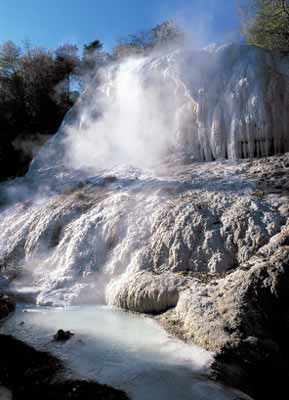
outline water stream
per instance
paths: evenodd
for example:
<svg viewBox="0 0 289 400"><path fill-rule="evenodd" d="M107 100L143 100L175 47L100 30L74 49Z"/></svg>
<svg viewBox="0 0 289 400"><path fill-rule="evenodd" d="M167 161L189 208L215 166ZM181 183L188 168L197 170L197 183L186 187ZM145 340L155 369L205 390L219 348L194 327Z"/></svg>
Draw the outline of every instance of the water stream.
<svg viewBox="0 0 289 400"><path fill-rule="evenodd" d="M251 195L256 186L254 180L248 178L242 164L231 160L288 151L289 144L287 132L289 87L287 78L277 66L276 59L258 49L235 45L208 49L186 56L178 51L163 55L131 60L103 71L102 84L95 82L67 115L57 134L44 146L32 163L26 177L0 184L0 280L14 285L20 295L29 292L30 300L39 306L18 306L17 312L0 329L42 349L49 350L65 361L68 375L96 380L124 390L135 400L234 400L246 397L209 380L207 371L213 354L168 336L153 319L110 308L107 304L145 313L161 312L176 306L180 295L189 283L183 274L188 272L223 273L246 261L264 244L280 231L285 222L284 216L270 199ZM76 334L66 344L51 341L57 329L71 330ZM261 80L259 67L260 63L264 66ZM213 163L195 162L219 160Z"/></svg>
<svg viewBox="0 0 289 400"><path fill-rule="evenodd" d="M198 347L186 344L179 340L171 337L152 319L105 306L75 306L67 308L54 308L20 305L14 315L1 327L1 333L11 334L42 350L48 350L63 360L67 368L66 373L69 377L75 377L96 380L101 383L108 384L126 391L132 399L141 400L161 399L172 400L231 400L244 397L238 397L237 392L208 380L208 368L213 354ZM60 328L71 331L76 334L68 341L64 343L53 341L53 335Z"/></svg>

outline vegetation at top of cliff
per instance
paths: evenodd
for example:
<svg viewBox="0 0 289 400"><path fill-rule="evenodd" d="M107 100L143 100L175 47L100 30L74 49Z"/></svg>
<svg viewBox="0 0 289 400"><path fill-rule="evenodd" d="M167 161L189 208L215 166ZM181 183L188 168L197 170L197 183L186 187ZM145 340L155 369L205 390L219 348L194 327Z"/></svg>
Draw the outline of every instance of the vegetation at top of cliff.
<svg viewBox="0 0 289 400"><path fill-rule="evenodd" d="M278 50L286 53L289 52L289 0L251 0L246 7L239 6L243 19L244 32L249 44L259 47L271 50Z"/></svg>
<svg viewBox="0 0 289 400"><path fill-rule="evenodd" d="M151 51L171 47L176 46L184 42L184 32L180 28L175 21L169 20L160 24L145 32L141 32L135 35L131 35L125 39L121 39L114 49L112 56L114 60L119 60L124 58L128 56L140 55L144 55Z"/></svg>

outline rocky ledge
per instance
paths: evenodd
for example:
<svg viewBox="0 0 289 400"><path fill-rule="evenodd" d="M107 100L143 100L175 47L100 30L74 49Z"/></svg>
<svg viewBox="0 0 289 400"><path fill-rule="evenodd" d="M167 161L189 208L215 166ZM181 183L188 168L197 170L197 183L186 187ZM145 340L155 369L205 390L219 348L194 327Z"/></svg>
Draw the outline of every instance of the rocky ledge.
<svg viewBox="0 0 289 400"><path fill-rule="evenodd" d="M60 377L64 366L57 358L46 352L37 351L32 347L9 335L0 335L0 347L1 351L0 364L0 400L21 400L28 398L31 400L36 400L40 399L45 400L128 400L127 395L123 392L110 387L106 385L102 385L95 382L76 380L63 381ZM0 320L6 317L15 310L15 303L11 298L5 295L0 295Z"/></svg>
<svg viewBox="0 0 289 400"><path fill-rule="evenodd" d="M274 398L277 386L279 391L286 386L289 376L289 350L287 340L289 332L289 225L280 234L275 237L245 264L223 277L211 276L205 280L198 277L192 277L188 280L187 289L182 292L176 307L159 316L160 321L170 332L205 348L216 352L215 360L212 366L212 376L245 391L256 399Z"/></svg>
<svg viewBox="0 0 289 400"><path fill-rule="evenodd" d="M167 247L172 254L176 248L177 257L171 257L173 267L168 271L162 271L155 266L154 272L142 271L126 276L110 285L108 297L115 293L114 304L130 310L155 314L161 314L157 318L169 332L185 340L215 352L215 359L211 367L212 377L240 389L256 399L275 398L276 388L285 390L289 376L289 348L287 342L289 329L289 153L264 159L244 160L233 165L223 165L224 176L231 168L235 169L230 182L229 175L221 179L218 164L208 165L204 180L200 182L198 200L192 197L186 202L187 209L199 201L199 209L205 209L207 214L214 212L215 204L211 201L207 206L201 192L211 190L218 195L222 210L215 222L210 223L215 226L210 237L214 239L207 243L206 237L202 240L203 232L207 233L210 226L207 219L199 225L199 232L189 238L196 247L199 252L189 252L186 248L186 234L196 226L193 218L183 221L180 230L180 238ZM178 213L175 219L171 221L171 230L159 232L152 251L157 252L159 243L163 245L177 224ZM220 263L220 268L192 268L199 261L210 264L208 253L215 249L215 257ZM226 247L229 241L231 255L239 248L238 255L228 268L223 268L227 261L221 248L223 242ZM224 217L224 200L229 197L231 192L237 194L229 213ZM269 212L265 218L260 218L265 204L271 207ZM254 218L259 228L252 227ZM216 236L216 232L221 232L221 240ZM163 253L162 268L166 261ZM203 178L200 171L197 179ZM246 198L247 203L240 206ZM280 217L280 224L275 226ZM195 179L193 185L199 184Z"/></svg>
<svg viewBox="0 0 289 400"><path fill-rule="evenodd" d="M76 184L71 190L51 195L46 202L29 202L12 205L2 217L0 235L2 248L0 263L8 277L14 280L15 272L28 267L28 274L17 277L22 286L30 282L32 269L25 264L25 260L42 260L33 271L33 281L39 289L38 304L69 304L93 302L103 302L137 312L155 314L168 330L181 337L216 353L211 375L243 390L255 399L275 398L275 387L279 389L288 382L289 358L287 342L289 314L289 154L253 160L207 163L176 163L160 166L157 179L121 178L102 180L95 178ZM48 251L43 253L44 242Z"/></svg>
<svg viewBox="0 0 289 400"><path fill-rule="evenodd" d="M34 348L8 335L0 335L1 358L0 361L0 399L2 390L4 399L22 400L25 398L32 400L41 398L43 400L93 400L97 399L102 400L129 400L124 392L115 389L108 386L99 384L95 382L76 380L63 381L59 377L63 367L62 363L56 358L48 353L35 350Z"/></svg>
<svg viewBox="0 0 289 400"><path fill-rule="evenodd" d="M15 304L14 300L10 297L4 294L3 293L2 295L0 291L0 321L3 318L7 317L9 314L15 310Z"/></svg>

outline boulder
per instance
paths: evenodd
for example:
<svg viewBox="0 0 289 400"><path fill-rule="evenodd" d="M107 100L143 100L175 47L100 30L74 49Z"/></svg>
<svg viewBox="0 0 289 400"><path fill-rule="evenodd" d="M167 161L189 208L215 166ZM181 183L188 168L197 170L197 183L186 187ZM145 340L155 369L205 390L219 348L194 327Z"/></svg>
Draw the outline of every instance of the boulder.
<svg viewBox="0 0 289 400"><path fill-rule="evenodd" d="M9 314L15 310L15 304L14 300L10 297L6 295L0 293L0 319L7 317Z"/></svg>
<svg viewBox="0 0 289 400"><path fill-rule="evenodd" d="M54 340L56 341L63 342L68 340L75 334L69 331L65 331L61 329L57 331L57 332L54 336Z"/></svg>
<svg viewBox="0 0 289 400"><path fill-rule="evenodd" d="M0 385L5 387L4 391L9 395L11 390L13 400L22 400L27 398L31 400L35 400L40 398L44 400L92 400L96 399L101 400L128 400L127 395L123 392L110 387L106 385L102 385L95 382L90 382L78 380L63 380L61 373L63 370L63 365L57 358L46 352L39 351L19 340L7 335L0 335L0 346L1 350L0 365Z"/></svg>
<svg viewBox="0 0 289 400"><path fill-rule="evenodd" d="M289 246L285 245L279 247L269 256L262 255L262 249L245 264L223 277L215 277L206 282L201 282L195 278L186 290L181 293L176 308L162 315L160 319L167 328L176 334L205 348L216 352L215 361L212 366L214 376L238 387L258 400L271 393L273 397L277 385L284 386L289 378L289 349L287 343L289 328ZM284 239L282 243L287 243Z"/></svg>

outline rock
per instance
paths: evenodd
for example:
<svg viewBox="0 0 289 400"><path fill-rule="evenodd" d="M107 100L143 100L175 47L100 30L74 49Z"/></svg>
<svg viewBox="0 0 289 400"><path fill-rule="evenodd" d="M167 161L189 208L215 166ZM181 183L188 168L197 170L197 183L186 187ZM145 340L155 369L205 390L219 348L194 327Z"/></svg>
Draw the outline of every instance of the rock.
<svg viewBox="0 0 289 400"><path fill-rule="evenodd" d="M25 384L36 384L42 382L47 382L51 379L56 376L57 372L62 369L62 364L53 356L45 352L41 352L11 336L5 335L0 335L0 346L1 350L0 365L0 383L8 387L9 388L20 387Z"/></svg>
<svg viewBox="0 0 289 400"><path fill-rule="evenodd" d="M169 273L160 275L147 272L141 272L128 277L122 276L119 281L114 281L107 287L107 301L111 304L129 310L142 313L158 314L176 306L179 295L179 291L185 281L185 279Z"/></svg>
<svg viewBox="0 0 289 400"><path fill-rule="evenodd" d="M6 289L9 285L9 281L5 278L0 275L0 290L3 290L4 287Z"/></svg>
<svg viewBox="0 0 289 400"><path fill-rule="evenodd" d="M0 386L0 400L12 400L12 395L11 391L10 391L6 388L2 386Z"/></svg>
<svg viewBox="0 0 289 400"><path fill-rule="evenodd" d="M145 310L150 308L139 304L141 298L145 299L144 293L131 295L129 303L123 298L125 293L131 293L134 287L141 291L141 283L137 278L142 279L150 298L154 297L158 304L151 308L158 312L169 308L175 303L176 295L172 282L181 273L197 273L222 274L249 260L259 249L267 244L286 224L288 216L288 197L276 195L277 202L264 191L260 197L256 195L256 181L260 178L253 175L254 168L258 171L270 164L271 173L279 164L269 158L267 164L266 159L231 164L209 163L166 166L166 174L171 176L170 181L159 180L138 182L137 187L130 185L119 191L101 186L85 187L80 191L85 194L80 198L77 190L66 194L52 194L47 203L33 203L28 206L17 204L1 219L0 226L0 264L6 267L7 274L28 269L28 277L38 288L33 300L39 304L64 305L78 303L104 302L106 298L110 304L134 304L133 296L138 297L136 309ZM42 260L38 267L30 270L26 260L38 258L41 254ZM164 282L159 286L161 302L157 300L157 291L152 288L157 280ZM166 190L174 185L180 189L171 192ZM164 300L168 293L168 285L170 294L168 302ZM43 244L50 250L43 253ZM130 284L132 290L124 288Z"/></svg>
<svg viewBox="0 0 289 400"><path fill-rule="evenodd" d="M95 382L83 381L79 381L69 381L61 383L33 385L15 390L13 399L18 400L22 400L25 398L32 400L39 400L40 398L44 400L110 400L128 400L127 396L124 392L117 390L105 385L101 385Z"/></svg>
<svg viewBox="0 0 289 400"><path fill-rule="evenodd" d="M57 331L57 332L54 336L54 340L57 341L66 341L70 339L70 338L75 334L69 331L65 331L61 329Z"/></svg>
<svg viewBox="0 0 289 400"><path fill-rule="evenodd" d="M112 388L108 386L99 384L95 382L90 382L78 380L71 380L65 381L61 375L63 371L63 364L55 357L46 352L41 352L36 350L32 347L10 336L0 335L0 347L1 351L0 364L0 385L5 386L4 392L10 395L12 391L12 397L3 398L3 400L21 400L25 399L36 400L40 398L44 400L68 400L72 399L77 400L128 400L127 396L124 392ZM0 397L1 395L1 386L0 387Z"/></svg>
<svg viewBox="0 0 289 400"><path fill-rule="evenodd" d="M64 121L59 131L50 143L39 153L31 166L29 173L42 175L49 170L54 179L66 170L65 160L69 159L75 169L108 168L124 161L142 168L147 160L158 163L162 156L173 153L182 156L185 160L206 161L260 157L289 152L288 128L289 98L288 56L275 52L269 52L256 47L237 44L231 44L191 50L177 50L130 61L128 69L126 64L115 65L103 71L103 85L96 87L94 83L81 97ZM131 86L131 95L139 106L132 111L130 101L124 101L123 82ZM130 121L130 129L125 125L126 141L119 138L119 128L128 114ZM96 106L101 101L103 92L107 94L104 100L108 106L103 117ZM79 157L87 140L92 140L95 152L84 152L84 157ZM82 135L77 136L72 133L80 126L80 121L86 121L80 128L87 136L83 144ZM95 137L94 132L99 126L103 133ZM158 131L158 141L148 133ZM87 118L89 109L89 115L97 114L97 118ZM113 95L110 91L111 87L117 88ZM142 156L135 157L138 148ZM114 112L121 105L121 113Z"/></svg>
<svg viewBox="0 0 289 400"><path fill-rule="evenodd" d="M117 177L112 175L107 175L109 176L105 176L103 179L104 184L108 184L113 183L117 181Z"/></svg>
<svg viewBox="0 0 289 400"><path fill-rule="evenodd" d="M129 68L114 65L104 78L104 86L97 90L90 88L78 103L77 107L87 102L89 109L76 109L68 114L58 133L39 153L19 188L15 182L6 183L3 192L7 207L1 215L0 228L0 265L11 279L26 278L40 289L35 298L38 304L61 305L95 302L112 304L129 310L156 314L163 313L160 320L176 334L217 353L214 370L218 376L233 382L256 396L272 392L267 383L274 381L278 385L286 381L288 316L287 250L288 246L288 176L289 154L282 154L289 150L288 130L289 100L288 58L248 46L231 45L204 49L187 54L177 51L157 57L132 60ZM150 103L135 110L125 108L132 103L118 98L124 71L126 83L132 78L132 92L138 100L149 98ZM97 119L105 134L95 135L95 120L86 117L95 114L95 104L100 104L100 91L108 94L105 104L112 104L112 113L106 112L107 119ZM125 142L119 135L123 114L131 117ZM148 177L142 169L144 159L151 155L153 167ZM118 170L116 155L134 166ZM43 189L50 194L45 201L33 201ZM144 155L142 159L133 145L136 138ZM88 177L92 173L108 176L100 180ZM154 123L140 130L140 120ZM166 123L155 127L155 115ZM155 98L153 90L157 79L159 87ZM245 158L261 156L266 158L251 161ZM93 143L94 151L87 151L87 143ZM162 145L156 146L156 131ZM104 160L104 165L97 165L100 158ZM147 140L151 131L154 141ZM66 340L64 331L59 337ZM191 161L218 161L205 163ZM138 90L134 93L134 83Z"/></svg>
<svg viewBox="0 0 289 400"><path fill-rule="evenodd" d="M205 348L216 352L216 360L213 365L214 375L252 395L257 400L269 395L273 396L277 387L285 386L289 377L289 348L287 342L289 330L289 246L283 244L268 257L262 256L255 256L243 267L241 266L223 278L219 278L206 284L193 280L189 288L181 293L176 308L161 316L160 320L169 330Z"/></svg>
<svg viewBox="0 0 289 400"><path fill-rule="evenodd" d="M0 181L11 178L16 176L23 175L27 172L30 160L27 160L26 158L20 151L16 150L12 143L11 144L3 134L0 141Z"/></svg>
<svg viewBox="0 0 289 400"><path fill-rule="evenodd" d="M9 314L15 310L15 304L14 300L10 297L6 295L2 294L0 294L0 319L7 317Z"/></svg>

